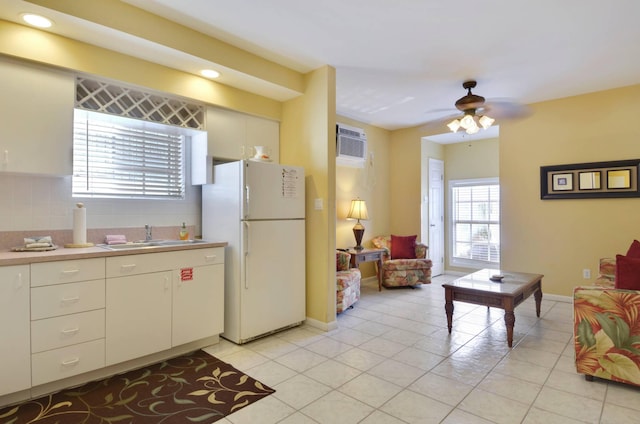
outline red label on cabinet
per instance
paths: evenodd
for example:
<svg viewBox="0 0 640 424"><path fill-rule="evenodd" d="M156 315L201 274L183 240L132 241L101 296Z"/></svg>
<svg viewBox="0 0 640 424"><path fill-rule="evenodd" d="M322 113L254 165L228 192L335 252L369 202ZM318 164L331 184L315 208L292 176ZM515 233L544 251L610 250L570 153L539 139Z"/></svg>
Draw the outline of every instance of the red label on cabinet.
<svg viewBox="0 0 640 424"><path fill-rule="evenodd" d="M193 268L184 268L180 270L181 274L181 281L189 281L193 280Z"/></svg>

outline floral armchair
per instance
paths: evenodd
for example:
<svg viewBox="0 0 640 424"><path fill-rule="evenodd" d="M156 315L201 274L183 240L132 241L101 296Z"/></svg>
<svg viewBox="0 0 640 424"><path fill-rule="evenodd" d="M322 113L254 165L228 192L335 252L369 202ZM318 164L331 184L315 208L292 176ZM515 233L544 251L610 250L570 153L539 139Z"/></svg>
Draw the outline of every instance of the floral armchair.
<svg viewBox="0 0 640 424"><path fill-rule="evenodd" d="M396 258L392 257L393 246L392 245L392 236L385 235L372 238L373 245L377 248L385 249L383 256L382 269L377 270L378 273L382 272L382 285L387 288L391 287L412 286L431 283L431 273L432 261L426 258L427 250L427 246L423 244L415 242L413 249L415 258ZM405 239L409 237L398 237L401 239ZM411 236L414 240L416 236Z"/></svg>
<svg viewBox="0 0 640 424"><path fill-rule="evenodd" d="M350 268L350 261L351 255L343 251L336 251L336 313L340 313L349 308L360 299L360 291L361 273L358 268Z"/></svg>
<svg viewBox="0 0 640 424"><path fill-rule="evenodd" d="M615 278L616 258L600 259L600 274L593 287L576 287L573 294L574 308L574 333L575 361L577 372L585 375L586 379L590 381L595 377L640 386L640 291L615 288Z"/></svg>

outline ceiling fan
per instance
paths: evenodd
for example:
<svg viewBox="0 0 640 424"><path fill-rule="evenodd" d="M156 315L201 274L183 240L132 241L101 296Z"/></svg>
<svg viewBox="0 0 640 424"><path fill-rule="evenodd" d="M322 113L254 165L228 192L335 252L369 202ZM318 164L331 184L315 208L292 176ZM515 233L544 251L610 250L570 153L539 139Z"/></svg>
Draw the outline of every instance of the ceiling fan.
<svg viewBox="0 0 640 424"><path fill-rule="evenodd" d="M511 102L503 101L488 101L482 96L474 94L470 91L477 86L476 80L469 80L462 83L463 88L467 90L467 94L459 99L455 102L455 107L464 114L463 116L455 119L447 124L452 133L462 129L468 134L474 134L478 132L480 128L487 129L495 122L495 119L512 119L522 117L528 114L528 109L526 106Z"/></svg>

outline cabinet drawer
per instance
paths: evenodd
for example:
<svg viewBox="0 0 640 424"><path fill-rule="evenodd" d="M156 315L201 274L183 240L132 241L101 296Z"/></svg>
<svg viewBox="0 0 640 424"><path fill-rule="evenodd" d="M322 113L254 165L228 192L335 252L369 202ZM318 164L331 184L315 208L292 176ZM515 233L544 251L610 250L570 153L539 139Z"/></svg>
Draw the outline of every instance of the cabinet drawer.
<svg viewBox="0 0 640 424"><path fill-rule="evenodd" d="M104 309L101 309L92 311L39 320L31 322L31 352L35 353L98 339L104 338L105 332L105 313Z"/></svg>
<svg viewBox="0 0 640 424"><path fill-rule="evenodd" d="M51 286L37 287L31 289L31 319L34 320L70 314L105 308L105 279L76 283L62 284Z"/></svg>
<svg viewBox="0 0 640 424"><path fill-rule="evenodd" d="M167 271L179 268L217 264L224 263L224 247L213 248L195 249L166 252L133 255L113 257L106 258L106 274L107 278L118 277L155 272Z"/></svg>
<svg viewBox="0 0 640 424"><path fill-rule="evenodd" d="M53 381L62 379L104 367L105 344L104 339L100 339L92 341L62 348L38 353L32 355L32 385L35 386Z"/></svg>
<svg viewBox="0 0 640 424"><path fill-rule="evenodd" d="M358 257L359 261L360 262L378 261L381 257L381 254L376 252L377 253L372 253L362 254Z"/></svg>
<svg viewBox="0 0 640 424"><path fill-rule="evenodd" d="M189 250L184 250L172 252L173 269L179 268L203 266L207 265L224 264L224 247L218 247L216 248L197 249Z"/></svg>
<svg viewBox="0 0 640 424"><path fill-rule="evenodd" d="M65 283L100 279L105 277L105 273L104 258L95 258L91 259L87 259L64 261L60 261L31 264L31 286L34 287Z"/></svg>
<svg viewBox="0 0 640 424"><path fill-rule="evenodd" d="M171 262L170 253L153 253L151 254L141 254L106 258L106 274L107 278L120 277L131 275L143 274L160 271L166 271L171 269Z"/></svg>

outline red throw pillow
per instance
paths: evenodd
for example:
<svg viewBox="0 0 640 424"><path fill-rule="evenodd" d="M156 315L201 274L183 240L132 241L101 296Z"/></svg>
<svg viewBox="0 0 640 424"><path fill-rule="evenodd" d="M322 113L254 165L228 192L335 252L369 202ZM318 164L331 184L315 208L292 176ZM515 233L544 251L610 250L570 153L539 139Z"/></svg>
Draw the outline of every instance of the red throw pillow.
<svg viewBox="0 0 640 424"><path fill-rule="evenodd" d="M640 290L640 258L636 258L620 255L616 255L616 265L615 288L619 289Z"/></svg>
<svg viewBox="0 0 640 424"><path fill-rule="evenodd" d="M407 236L399 236L391 235L391 259L416 259L415 248L417 235Z"/></svg>
<svg viewBox="0 0 640 424"><path fill-rule="evenodd" d="M627 257L638 258L640 258L640 243L638 240L634 240L630 246L626 254Z"/></svg>

